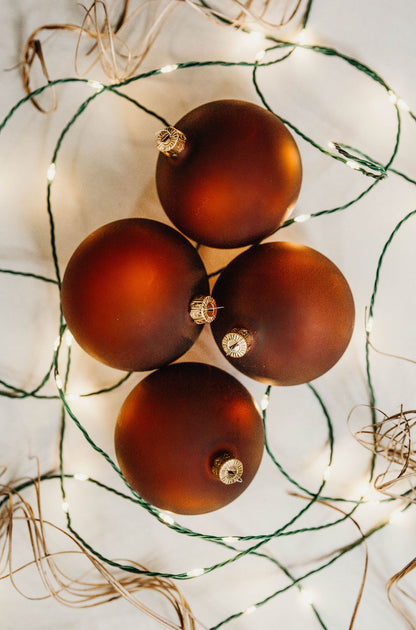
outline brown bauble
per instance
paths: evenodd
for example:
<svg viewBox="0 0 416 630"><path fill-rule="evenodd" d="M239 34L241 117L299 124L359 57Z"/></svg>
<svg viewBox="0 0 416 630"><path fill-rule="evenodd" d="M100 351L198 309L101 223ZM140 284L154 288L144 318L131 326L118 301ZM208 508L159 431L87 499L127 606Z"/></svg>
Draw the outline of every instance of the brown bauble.
<svg viewBox="0 0 416 630"><path fill-rule="evenodd" d="M355 312L353 298L349 285L338 267L321 253L307 246L286 242L273 242L252 247L234 259L221 274L213 290L213 295L221 309L218 318L211 326L216 342L224 354L241 349L245 354L239 357L227 357L238 370L256 380L273 385L296 385L310 381L322 375L337 362L347 347L353 331ZM234 329L244 337L227 338L223 345L224 337ZM227 339L231 339L233 347L226 343Z"/></svg>
<svg viewBox="0 0 416 630"><path fill-rule="evenodd" d="M178 358L193 345L202 328L192 320L189 313L189 306L192 299L199 295L207 295L209 291L208 280L204 266L197 252L181 234L165 224L147 219L131 218L115 221L101 227L87 237L79 246L70 259L63 278L61 295L63 312L69 329L77 342L89 354L106 365L126 371L143 371L157 368Z"/></svg>
<svg viewBox="0 0 416 630"><path fill-rule="evenodd" d="M277 116L253 103L236 100L220 100L201 105L187 114L173 126L187 137L184 147L179 154L173 157L160 153L157 164L156 179L158 194L165 212L178 229L197 242L216 248L236 248L257 242L273 233L292 211L300 191L302 172L300 155L293 137Z"/></svg>
<svg viewBox="0 0 416 630"><path fill-rule="evenodd" d="M115 447L117 459L123 474L133 489L147 501L161 509L181 514L201 514L221 508L237 498L251 482L260 464L263 451L264 434L261 417L249 392L231 375L215 367L202 363L180 363L164 367L148 376L135 387L126 399L119 414L115 431ZM241 482L223 483L215 473L215 466L226 453L229 462L240 461L243 467Z"/></svg>

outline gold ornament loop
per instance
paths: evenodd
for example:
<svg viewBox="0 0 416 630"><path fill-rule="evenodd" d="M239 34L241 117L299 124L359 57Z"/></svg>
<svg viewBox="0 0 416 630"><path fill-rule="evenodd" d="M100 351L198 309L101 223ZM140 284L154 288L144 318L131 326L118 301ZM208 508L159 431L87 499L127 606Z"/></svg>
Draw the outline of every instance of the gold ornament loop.
<svg viewBox="0 0 416 630"><path fill-rule="evenodd" d="M156 133L156 145L158 150L165 155L169 157L176 157L184 149L186 141L186 136L180 131L174 127L170 126L163 129Z"/></svg>
<svg viewBox="0 0 416 630"><path fill-rule="evenodd" d="M225 355L234 358L241 358L251 349L252 338L250 333L247 329L241 328L233 328L230 332L225 335L222 340L222 347Z"/></svg>
<svg viewBox="0 0 416 630"><path fill-rule="evenodd" d="M201 324L210 323L214 321L216 317L217 313L217 305L215 299L211 296L198 296L193 299L190 304L190 315L196 324Z"/></svg>
<svg viewBox="0 0 416 630"><path fill-rule="evenodd" d="M243 466L242 462L238 459L233 457L231 453L225 451L224 453L217 455L213 461L211 469L212 473L225 485L229 485L242 482Z"/></svg>

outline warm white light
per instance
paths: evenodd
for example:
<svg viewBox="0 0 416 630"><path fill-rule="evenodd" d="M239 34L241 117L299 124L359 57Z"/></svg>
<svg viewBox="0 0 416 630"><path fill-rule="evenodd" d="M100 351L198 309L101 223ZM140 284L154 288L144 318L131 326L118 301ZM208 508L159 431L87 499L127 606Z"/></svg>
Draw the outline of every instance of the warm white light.
<svg viewBox="0 0 416 630"><path fill-rule="evenodd" d="M224 543L229 544L235 544L237 541L238 543L238 538L234 537L223 537L222 540Z"/></svg>
<svg viewBox="0 0 416 630"><path fill-rule="evenodd" d="M55 163L51 163L48 168L47 173L47 179L50 184L53 180L54 180L56 172L56 168Z"/></svg>
<svg viewBox="0 0 416 630"><path fill-rule="evenodd" d="M325 470L323 475L323 479L326 481L330 477L332 468L331 466L327 466Z"/></svg>
<svg viewBox="0 0 416 630"><path fill-rule="evenodd" d="M294 222L301 223L307 221L310 217L310 215L302 214L295 217L294 218Z"/></svg>
<svg viewBox="0 0 416 630"><path fill-rule="evenodd" d="M203 568L197 568L187 572L187 576L190 577L194 577L201 576L205 572Z"/></svg>
<svg viewBox="0 0 416 630"><path fill-rule="evenodd" d="M68 502L64 501L61 506L62 510L66 513L70 512L69 511L69 506Z"/></svg>
<svg viewBox="0 0 416 630"><path fill-rule="evenodd" d="M69 347L71 346L73 341L73 337L70 331L67 329L65 332L64 337L66 345Z"/></svg>
<svg viewBox="0 0 416 630"><path fill-rule="evenodd" d="M309 605L313 605L314 601L314 600L311 593L308 591L303 589L301 591L300 590L301 596L305 603L306 603Z"/></svg>
<svg viewBox="0 0 416 630"><path fill-rule="evenodd" d="M398 102L398 98L396 94L393 91L389 90L388 93L389 98L392 103L395 104Z"/></svg>
<svg viewBox="0 0 416 630"><path fill-rule="evenodd" d="M67 393L66 396L66 400L71 402L76 401L80 399L80 395L79 395L75 393Z"/></svg>
<svg viewBox="0 0 416 630"><path fill-rule="evenodd" d="M58 349L60 345L61 341L60 337L58 337L55 339L54 346L54 351L56 352Z"/></svg>
<svg viewBox="0 0 416 630"><path fill-rule="evenodd" d="M173 71L177 69L179 65L175 64L171 64L173 65L168 65L161 68L160 71L162 73L168 73Z"/></svg>
<svg viewBox="0 0 416 630"><path fill-rule="evenodd" d="M252 614L256 609L256 605L251 605L242 613L245 615Z"/></svg>
<svg viewBox="0 0 416 630"><path fill-rule="evenodd" d="M346 165L355 170L358 170L360 167L358 163L352 160L348 160L346 163Z"/></svg>
<svg viewBox="0 0 416 630"><path fill-rule="evenodd" d="M270 399L268 394L266 394L262 397L260 405L262 411L266 410L269 405Z"/></svg>
<svg viewBox="0 0 416 630"><path fill-rule="evenodd" d="M368 501L368 504L371 505L380 505L380 500L376 499L372 499Z"/></svg>
<svg viewBox="0 0 416 630"><path fill-rule="evenodd" d="M306 31L305 29L301 29L301 30L296 38L296 40L299 44L303 44L306 43L307 36L306 35Z"/></svg>
<svg viewBox="0 0 416 630"><path fill-rule="evenodd" d="M359 496L364 499L368 498L370 492L372 487L371 486L368 482L364 482L359 486L358 490Z"/></svg>
<svg viewBox="0 0 416 630"><path fill-rule="evenodd" d="M366 332L369 333L372 331L373 325L373 318L371 317L369 317L366 324Z"/></svg>
<svg viewBox="0 0 416 630"><path fill-rule="evenodd" d="M102 91L104 87L103 84L97 81L93 80L89 80L88 83L92 89L96 91L96 92L100 92Z"/></svg>
<svg viewBox="0 0 416 630"><path fill-rule="evenodd" d="M266 54L266 52L265 50L261 50L256 54L255 59L255 61L258 62L262 61L264 58Z"/></svg>
<svg viewBox="0 0 416 630"><path fill-rule="evenodd" d="M56 374L55 377L55 382L58 389L61 390L63 389L63 384L60 376L58 375L60 374Z"/></svg>
<svg viewBox="0 0 416 630"><path fill-rule="evenodd" d="M263 33L256 31L253 30L248 33L248 35L250 39L251 40L259 43L263 41L264 37Z"/></svg>
<svg viewBox="0 0 416 630"><path fill-rule="evenodd" d="M328 148L331 150L335 150L336 148L336 144L335 146L334 142L330 141L328 143Z"/></svg>
<svg viewBox="0 0 416 630"><path fill-rule="evenodd" d="M75 479L81 481L85 481L89 478L88 477L85 473L76 473L74 476Z"/></svg>
<svg viewBox="0 0 416 630"><path fill-rule="evenodd" d="M163 512L160 512L159 515L161 520L167 524L169 525L173 525L175 522L173 518L168 514Z"/></svg>
<svg viewBox="0 0 416 630"><path fill-rule="evenodd" d="M402 509L399 509L392 513L392 514L389 519L389 523L395 523L402 520L404 515Z"/></svg>
<svg viewBox="0 0 416 630"><path fill-rule="evenodd" d="M410 111L410 108L408 104L401 98L399 98L397 102L399 108L405 111Z"/></svg>

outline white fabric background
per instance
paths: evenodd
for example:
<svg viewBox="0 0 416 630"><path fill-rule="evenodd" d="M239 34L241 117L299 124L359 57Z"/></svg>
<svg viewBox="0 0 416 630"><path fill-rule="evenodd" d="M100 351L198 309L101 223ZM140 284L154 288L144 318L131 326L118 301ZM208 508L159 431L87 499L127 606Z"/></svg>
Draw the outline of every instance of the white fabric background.
<svg viewBox="0 0 416 630"><path fill-rule="evenodd" d="M59 259L62 270L75 247L92 230L109 221L128 216L146 216L166 221L158 201L154 181L155 151L152 137L161 125L114 95L104 94L81 116L61 148L52 195ZM333 496L359 498L370 456L353 438L345 420L352 406L368 402L365 377L364 312L369 303L378 257L393 227L415 204L415 188L392 174L360 202L344 212L298 224L278 234L278 238L302 242L323 252L341 268L353 290L357 316L352 343L341 361L315 384L334 419L335 458L327 490ZM394 147L395 113L384 89L341 61L299 49L287 62L259 72L259 82L273 109L324 146L330 139L350 144L385 162ZM46 173L58 135L91 88L69 84L58 88L59 108L48 117L26 104L0 135L0 266L53 276L45 198ZM352 0L346 1L315 0L306 36L308 42L332 46L372 67L412 107L416 107L414 73L416 8L411 0ZM218 547L175 534L138 509L79 482L67 482L67 492L74 525L95 548L110 558L130 558L154 570L178 572L206 566L229 556ZM33 280L0 276L1 323L0 378L26 389L33 387L47 370L57 332L58 302L55 288ZM299 483L316 490L327 461L325 419L307 387L273 389L269 415L270 441L279 461ZM386 258L375 309L373 343L382 350L416 359L413 219L400 231ZM0 399L0 464L7 467L6 481L35 473L34 455L39 458L42 473L56 467L60 410L58 402ZM247 68L214 68L181 71L136 82L126 92L173 122L203 101L232 97L258 102ZM229 536L273 531L301 509L303 502L287 495L292 488L265 456L258 475L245 494L233 504L211 515L176 519L197 531ZM258 601L288 582L271 564L259 559L247 558L220 571L179 584L195 613L208 627ZM184 5L169 23L143 67L152 68L194 59L252 60L262 45L260 39L214 25ZM0 582L0 624L1 630L59 628L65 629L156 628L157 624L121 601L90 610L69 610L50 600L32 603L15 592L7 580ZM355 630L400 630L407 627L387 602L386 580L415 556L413 510L368 541L370 560L368 578ZM2 70L17 65L26 36L43 23L81 21L82 11L75 2L46 0L2 0L0 7L0 57ZM306 214L345 203L371 182L366 177L317 153L299 138L305 176L296 214ZM329 629L340 630L348 627L364 566L364 547L360 547L305 583ZM318 558L356 539L357 531L349 522L330 530L279 539L264 548L299 576L316 565ZM378 406L388 414L415 407L415 365L372 354L372 366ZM241 630L267 628L314 629L320 626L295 587L252 614L225 626ZM73 402L73 408L96 442L113 456L113 426L121 402L140 377L136 376L112 394ZM67 472L83 472L121 488L119 481L101 458L90 450L78 430L69 424L65 453ZM100 365L75 348L70 390L76 393L96 389L114 382L120 373ZM74 35L55 36L46 51L52 77L73 76ZM404 112L402 140L395 167L414 177L415 125ZM19 70L1 73L0 110L1 119L23 94ZM210 362L228 369L206 329L185 359ZM47 481L42 489L45 518L64 525L58 483ZM359 509L357 519L365 531L395 508L369 505ZM318 525L336 518L336 513L317 505L298 525ZM18 577L18 583L31 596L44 593L34 570ZM217 252L200 250L210 272L231 258L235 252ZM28 544L22 528L16 535L16 566L28 559ZM249 379L241 378L259 403L265 388ZM66 548L64 538L50 534L56 549ZM370 422L366 410L358 417L358 424ZM98 69L91 72L92 79L103 79ZM159 607L159 600L144 598Z"/></svg>

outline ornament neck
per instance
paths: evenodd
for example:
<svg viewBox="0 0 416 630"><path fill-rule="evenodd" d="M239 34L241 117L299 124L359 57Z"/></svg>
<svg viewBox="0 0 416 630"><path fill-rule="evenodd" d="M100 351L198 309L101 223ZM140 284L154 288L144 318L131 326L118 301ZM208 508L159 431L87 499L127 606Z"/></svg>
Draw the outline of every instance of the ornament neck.
<svg viewBox="0 0 416 630"><path fill-rule="evenodd" d="M250 350L252 342L252 335L247 329L241 328L233 328L222 338L222 347L226 356L233 358L240 358L246 355L249 350Z"/></svg>
<svg viewBox="0 0 416 630"><path fill-rule="evenodd" d="M233 484L237 482L242 483L243 466L242 462L238 459L232 456L232 454L228 452L222 452L214 457L211 468L212 473L223 483L227 485Z"/></svg>
<svg viewBox="0 0 416 630"><path fill-rule="evenodd" d="M187 139L186 136L180 131L174 127L170 126L163 129L156 133L156 145L158 150L165 155L169 157L176 157L184 150Z"/></svg>
<svg viewBox="0 0 416 630"><path fill-rule="evenodd" d="M193 299L190 304L189 308L189 312L191 317L196 324L201 324L210 323L214 321L216 317L217 313L217 307L215 299L211 296L198 296Z"/></svg>

